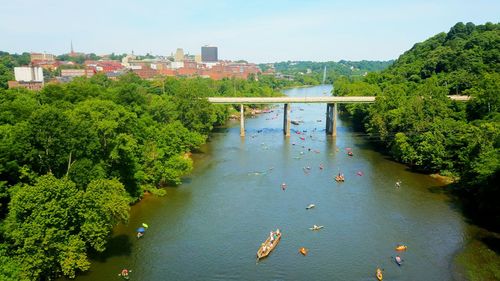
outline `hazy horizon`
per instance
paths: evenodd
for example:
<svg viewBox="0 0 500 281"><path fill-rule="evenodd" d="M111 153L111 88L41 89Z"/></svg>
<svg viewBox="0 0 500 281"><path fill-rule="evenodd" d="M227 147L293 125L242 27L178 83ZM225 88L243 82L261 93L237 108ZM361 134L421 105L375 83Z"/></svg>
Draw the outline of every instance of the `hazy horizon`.
<svg viewBox="0 0 500 281"><path fill-rule="evenodd" d="M289 1L279 0L268 3L262 0L249 2L224 0L215 2L188 0L180 2L150 0L140 4L127 0L116 3L88 0L85 6L76 6L71 2L47 0L42 6L31 0L3 3L0 13L0 31L4 38L0 49L11 53L34 52L57 54L69 53L72 40L75 52L92 53L99 55L128 53L161 55L166 56L183 47L185 53L199 54L201 46L209 44L218 47L219 60L244 60L256 63L287 61L331 61L348 60L352 61L371 60L387 61L396 58L415 44L441 32L446 32L458 22L472 22L477 25L489 22L498 23L500 11L500 2L482 0L473 2L448 0L437 3L433 1L359 1L355 3L348 3L319 0L305 1L293 0Z"/></svg>

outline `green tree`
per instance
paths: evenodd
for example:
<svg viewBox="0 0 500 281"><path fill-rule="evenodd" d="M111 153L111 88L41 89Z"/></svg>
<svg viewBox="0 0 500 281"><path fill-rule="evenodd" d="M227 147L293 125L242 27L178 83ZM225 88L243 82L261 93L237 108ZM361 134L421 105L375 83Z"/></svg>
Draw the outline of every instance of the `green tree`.
<svg viewBox="0 0 500 281"><path fill-rule="evenodd" d="M10 212L5 222L6 238L10 241L15 253L21 261L22 276L27 279L34 280L51 278L60 274L74 278L77 271L84 271L88 269L90 264L87 257L86 251L91 248L102 252L105 248L106 239L109 235L113 226L120 222L126 222L128 218L128 204L129 200L122 185L115 180L102 180L91 182L85 191L78 190L74 183L66 179L58 179L49 174L38 179L34 186L24 186L16 192L10 203Z"/></svg>

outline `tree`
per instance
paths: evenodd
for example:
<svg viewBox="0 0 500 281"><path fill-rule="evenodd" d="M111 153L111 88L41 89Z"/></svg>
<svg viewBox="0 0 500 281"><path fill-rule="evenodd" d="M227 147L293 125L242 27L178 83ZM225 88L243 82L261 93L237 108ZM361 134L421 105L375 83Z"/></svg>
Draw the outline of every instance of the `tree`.
<svg viewBox="0 0 500 281"><path fill-rule="evenodd" d="M115 180L100 180L91 182L85 191L78 190L73 182L66 179L58 179L49 174L39 178L34 186L22 186L15 194L9 206L10 212L5 222L6 236L11 243L14 253L21 259L22 276L27 279L34 280L51 278L60 274L70 277L75 277L76 271L84 271L88 269L90 264L87 257L86 251L91 248L102 252L105 248L106 239L111 232L112 227L119 222L126 222L128 218L128 198L122 185Z"/></svg>

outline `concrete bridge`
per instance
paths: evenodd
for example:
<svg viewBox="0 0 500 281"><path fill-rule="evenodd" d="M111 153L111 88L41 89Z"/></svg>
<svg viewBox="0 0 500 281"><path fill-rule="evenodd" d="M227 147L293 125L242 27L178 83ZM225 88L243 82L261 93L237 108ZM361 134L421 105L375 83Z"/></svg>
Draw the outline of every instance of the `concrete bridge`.
<svg viewBox="0 0 500 281"><path fill-rule="evenodd" d="M244 112L244 104L284 104L284 112L283 129L285 136L290 136L291 121L290 116L291 103L326 103L327 107L326 114L327 118L326 123L326 133L336 137L337 108L337 103L375 103L375 96L329 96L327 97L209 97L208 101L215 104L240 104L240 135L245 137ZM458 101L467 101L471 98L468 96L450 95L449 98Z"/></svg>

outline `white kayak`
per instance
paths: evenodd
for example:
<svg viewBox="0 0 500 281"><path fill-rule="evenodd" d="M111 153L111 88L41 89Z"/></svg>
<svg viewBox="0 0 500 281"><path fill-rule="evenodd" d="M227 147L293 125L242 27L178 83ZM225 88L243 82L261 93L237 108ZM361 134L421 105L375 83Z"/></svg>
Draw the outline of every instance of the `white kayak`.
<svg viewBox="0 0 500 281"><path fill-rule="evenodd" d="M314 226L308 229L315 231L313 230L319 230L323 228L325 226L321 226L313 225Z"/></svg>

